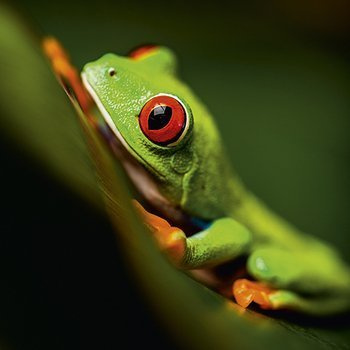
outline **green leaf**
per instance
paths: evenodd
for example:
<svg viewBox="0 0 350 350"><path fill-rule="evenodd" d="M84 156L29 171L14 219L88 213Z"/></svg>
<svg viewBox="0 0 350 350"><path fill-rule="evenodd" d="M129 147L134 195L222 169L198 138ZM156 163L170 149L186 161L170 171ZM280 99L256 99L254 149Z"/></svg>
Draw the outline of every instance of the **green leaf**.
<svg viewBox="0 0 350 350"><path fill-rule="evenodd" d="M1 4L0 11L0 71L2 79L0 86L1 115L0 124L4 135L15 142L20 149L36 157L37 161L78 194L101 208L101 193L116 233L123 243L125 256L131 267L130 271L135 277L154 311L169 329L178 344L200 349L306 349L348 349L350 337L347 327L336 329L316 327L312 321L304 322L304 326L298 325L290 320L279 320L251 311L246 311L196 282L184 273L175 269L161 254L140 222L135 215L130 203L129 183L122 169L112 156L99 136L87 121L77 104L72 105L55 79L40 50L37 38L29 32L23 21Z"/></svg>
<svg viewBox="0 0 350 350"><path fill-rule="evenodd" d="M92 164L84 143L80 126L76 121L76 115L71 104L67 102L67 97L54 76L48 62L42 54L39 39L17 15L4 5L1 6L0 34L0 70L1 74L0 93L0 112L1 116L0 129L8 137L15 139L20 151L27 152L32 155L55 176L65 181L71 189L78 192L92 203L99 205L100 199Z"/></svg>

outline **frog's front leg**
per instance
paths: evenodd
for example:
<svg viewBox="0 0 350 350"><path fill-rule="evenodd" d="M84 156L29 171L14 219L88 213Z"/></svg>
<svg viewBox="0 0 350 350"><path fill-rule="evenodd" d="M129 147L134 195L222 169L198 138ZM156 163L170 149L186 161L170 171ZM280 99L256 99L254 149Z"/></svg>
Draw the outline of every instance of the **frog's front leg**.
<svg viewBox="0 0 350 350"><path fill-rule="evenodd" d="M135 200L134 205L142 216L146 224L154 234L154 236L161 248L166 251L173 261L180 267L186 269L194 269L215 266L233 259L236 257L248 252L251 242L251 234L248 229L233 219L229 218L223 218L214 221L210 227L192 236L187 238L184 232L180 229L172 226L165 220L148 212Z"/></svg>

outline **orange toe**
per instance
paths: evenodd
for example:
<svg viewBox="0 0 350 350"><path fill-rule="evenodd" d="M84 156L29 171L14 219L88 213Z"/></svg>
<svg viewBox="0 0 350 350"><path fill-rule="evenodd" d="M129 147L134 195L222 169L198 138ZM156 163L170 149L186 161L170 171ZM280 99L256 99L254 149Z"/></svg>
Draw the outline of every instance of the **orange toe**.
<svg viewBox="0 0 350 350"><path fill-rule="evenodd" d="M164 219L147 211L137 200L132 200L132 202L135 208L144 221L146 225L150 228L153 233L162 234L167 234L169 230L172 231L173 227Z"/></svg>
<svg viewBox="0 0 350 350"><path fill-rule="evenodd" d="M145 210L141 204L138 201L134 200L132 202L134 206L146 225L150 230L157 242L161 250L165 251L174 263L181 263L185 253L186 247L186 237L183 231L176 227L172 226L164 219Z"/></svg>
<svg viewBox="0 0 350 350"><path fill-rule="evenodd" d="M259 304L262 308L267 309L272 309L273 306L269 299L269 295L275 291L269 288L264 284L260 282L250 281L246 279L239 279L234 282L233 287L233 294L238 304L246 309L252 302Z"/></svg>

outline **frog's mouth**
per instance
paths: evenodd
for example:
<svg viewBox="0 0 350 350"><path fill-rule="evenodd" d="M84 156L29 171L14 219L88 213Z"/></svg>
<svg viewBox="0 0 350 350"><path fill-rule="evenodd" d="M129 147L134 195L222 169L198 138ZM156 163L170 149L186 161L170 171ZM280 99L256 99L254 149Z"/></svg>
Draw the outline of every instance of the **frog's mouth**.
<svg viewBox="0 0 350 350"><path fill-rule="evenodd" d="M121 134L93 88L90 84L85 73L81 74L82 81L84 86L95 103L96 106L101 118L105 123L104 127L100 130L104 138L107 142L116 158L120 161L124 169L138 192L146 201L149 204L166 217L175 222L180 224L187 223L189 220L186 214L179 208L177 208L162 195L157 187L156 182L153 176L139 160L139 157L126 141ZM161 174L158 175L161 179Z"/></svg>

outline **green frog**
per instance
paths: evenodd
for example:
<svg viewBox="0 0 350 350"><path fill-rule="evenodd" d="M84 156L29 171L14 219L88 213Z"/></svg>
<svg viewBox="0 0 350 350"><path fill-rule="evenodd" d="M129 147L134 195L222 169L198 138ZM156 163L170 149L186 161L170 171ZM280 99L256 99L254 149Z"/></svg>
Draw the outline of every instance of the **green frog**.
<svg viewBox="0 0 350 350"><path fill-rule="evenodd" d="M350 269L342 260L333 248L311 236L300 231L270 210L266 205L246 188L231 165L226 153L212 114L187 85L179 79L176 73L177 62L174 53L166 47L145 46L135 50L127 57L108 54L93 62L86 64L81 73L82 81L88 95L97 106L110 133L112 147L122 163L131 179L149 207L154 209L153 215L136 201L135 206L161 248L178 268L188 270L209 269L243 257L248 277L236 279L232 284L231 293L241 306L246 307L253 302L265 309L290 309L312 314L329 314L347 310L350 305ZM184 223L189 223L197 228L193 235L186 231Z"/></svg>

